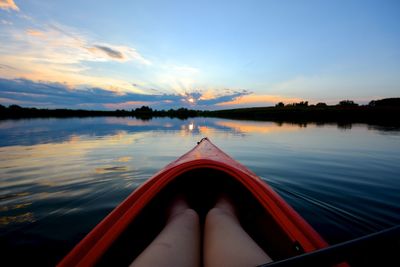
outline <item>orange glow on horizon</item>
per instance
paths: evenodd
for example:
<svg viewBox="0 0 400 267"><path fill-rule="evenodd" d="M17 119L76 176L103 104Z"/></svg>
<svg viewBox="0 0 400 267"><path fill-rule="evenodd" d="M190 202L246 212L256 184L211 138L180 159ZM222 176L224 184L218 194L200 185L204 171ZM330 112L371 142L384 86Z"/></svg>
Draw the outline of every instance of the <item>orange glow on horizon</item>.
<svg viewBox="0 0 400 267"><path fill-rule="evenodd" d="M201 100L210 100L215 98L218 96L211 90L206 90L208 91L203 92L200 98L198 99Z"/></svg>
<svg viewBox="0 0 400 267"><path fill-rule="evenodd" d="M275 104L280 102L287 103L292 103L302 101L302 99L298 98L293 98L276 95L262 95L253 94L249 95L245 95L237 98L231 101L224 102L216 104L218 105L216 106L242 105L253 104L251 105L262 104L266 105L269 104Z"/></svg>

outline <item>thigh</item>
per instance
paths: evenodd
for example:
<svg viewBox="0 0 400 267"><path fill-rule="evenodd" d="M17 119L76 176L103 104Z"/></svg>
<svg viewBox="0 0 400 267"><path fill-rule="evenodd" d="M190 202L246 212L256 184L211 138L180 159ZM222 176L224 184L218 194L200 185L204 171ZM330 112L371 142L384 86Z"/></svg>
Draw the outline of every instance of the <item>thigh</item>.
<svg viewBox="0 0 400 267"><path fill-rule="evenodd" d="M235 214L228 210L221 208L212 208L206 216L204 235L203 259L206 267L223 266L236 266L240 267L249 266L255 266L272 261L270 257L261 249L249 235L245 232Z"/></svg>
<svg viewBox="0 0 400 267"><path fill-rule="evenodd" d="M200 265L200 228L198 215L193 209L187 209L169 219L168 223L162 231L156 238L134 261L131 265L136 267L147 266L163 266L167 267L171 266L186 267L195 267Z"/></svg>

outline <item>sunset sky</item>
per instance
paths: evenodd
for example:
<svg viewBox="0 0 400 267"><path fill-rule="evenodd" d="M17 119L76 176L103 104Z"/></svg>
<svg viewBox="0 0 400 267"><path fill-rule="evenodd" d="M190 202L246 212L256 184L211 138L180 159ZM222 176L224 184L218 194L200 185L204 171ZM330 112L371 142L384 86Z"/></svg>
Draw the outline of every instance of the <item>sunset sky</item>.
<svg viewBox="0 0 400 267"><path fill-rule="evenodd" d="M0 0L0 105L16 104L27 107L103 109L129 109L144 105L159 109L182 107L197 109L218 109L257 106L271 106L281 101L287 103L307 100L312 103L323 102L334 104L346 98L359 103L367 103L373 99L400 97L400 1L379 0L289 1L230 1L144 0L140 1L66 0Z"/></svg>

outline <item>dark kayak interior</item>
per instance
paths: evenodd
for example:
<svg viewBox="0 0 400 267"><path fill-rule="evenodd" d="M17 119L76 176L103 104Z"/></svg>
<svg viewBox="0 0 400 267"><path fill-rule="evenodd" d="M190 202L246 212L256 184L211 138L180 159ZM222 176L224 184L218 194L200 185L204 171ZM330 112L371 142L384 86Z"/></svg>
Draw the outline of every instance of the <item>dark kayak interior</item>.
<svg viewBox="0 0 400 267"><path fill-rule="evenodd" d="M180 194L185 196L191 207L197 211L200 217L202 225L204 225L204 220L207 213L214 205L217 198L223 193L229 196L235 205L242 225L245 230L258 244L262 248L275 260L288 258L302 253L303 251L299 244L290 240L280 227L262 207L249 191L231 176L221 171L203 168L189 171L177 177L169 184L159 192L157 196L152 200L113 244L110 248L103 256L97 264L99 266L128 266L152 241L158 235L165 225L167 209L175 197Z"/></svg>

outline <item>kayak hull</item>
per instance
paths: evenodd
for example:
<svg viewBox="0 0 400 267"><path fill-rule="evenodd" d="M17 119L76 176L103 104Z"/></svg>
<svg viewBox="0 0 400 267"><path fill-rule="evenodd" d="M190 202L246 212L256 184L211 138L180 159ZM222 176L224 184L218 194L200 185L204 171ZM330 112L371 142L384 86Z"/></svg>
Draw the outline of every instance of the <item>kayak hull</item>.
<svg viewBox="0 0 400 267"><path fill-rule="evenodd" d="M106 261L111 252L116 250L116 246L129 230L146 212L153 215L147 217L147 221L162 221L159 208L169 197L180 191L190 191L195 206L200 210L205 212L215 199L219 191L227 192L234 200L236 196L239 207L242 200L248 205L241 208L248 218L252 216L252 211L248 208L253 206L262 219L249 219L249 232L253 231L255 236L271 236L274 232L279 233L275 238L283 241L275 242L276 248L266 245L270 249L275 249L276 258L282 259L329 246L316 231L289 205L269 186L256 175L241 164L231 158L205 138L200 141L196 147L161 170L139 187L107 216L60 262L58 266L91 266ZM141 241L140 233L136 232L132 235L132 239L138 239L138 245ZM147 227L145 222L135 228ZM152 232L148 229L144 229L140 232ZM162 227L161 223L153 228ZM258 242L262 243L266 238L263 238ZM138 254L142 248L137 247ZM150 206L155 207L151 211Z"/></svg>

